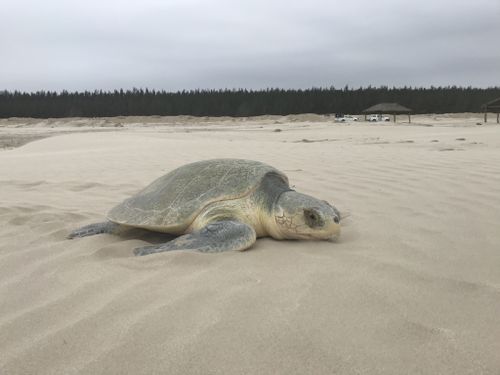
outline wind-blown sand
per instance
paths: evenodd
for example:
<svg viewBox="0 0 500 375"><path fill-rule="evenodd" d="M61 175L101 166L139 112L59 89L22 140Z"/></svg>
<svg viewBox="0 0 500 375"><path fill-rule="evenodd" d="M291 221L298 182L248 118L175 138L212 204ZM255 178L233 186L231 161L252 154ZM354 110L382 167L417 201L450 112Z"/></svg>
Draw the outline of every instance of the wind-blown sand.
<svg viewBox="0 0 500 375"><path fill-rule="evenodd" d="M483 120L477 114L413 117L413 124L335 124L331 118L311 115L241 119L175 117L40 120L26 119L0 120L0 139L9 147L47 136L17 148L0 150L0 374L500 374L500 126L494 123L475 125ZM122 238L108 234L66 241L67 232L79 226L102 220L108 209L163 174L185 163L216 157L250 158L266 162L285 172L297 190L325 199L351 214L345 221L339 243L260 240L249 251L217 254L175 252L134 258L132 248L161 240L156 234Z"/></svg>

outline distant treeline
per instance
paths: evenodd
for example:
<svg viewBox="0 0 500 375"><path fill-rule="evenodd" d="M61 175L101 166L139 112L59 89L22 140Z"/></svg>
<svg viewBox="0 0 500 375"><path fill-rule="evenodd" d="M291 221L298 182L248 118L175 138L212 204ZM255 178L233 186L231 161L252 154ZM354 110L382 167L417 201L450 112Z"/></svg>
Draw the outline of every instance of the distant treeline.
<svg viewBox="0 0 500 375"><path fill-rule="evenodd" d="M88 117L140 115L162 115L229 116L282 115L304 113L326 114L331 113L358 114L370 106L383 102L396 102L412 109L414 113L439 113L480 112L482 104L500 96L500 87L480 88L450 86L446 87L415 88L409 87L398 88L380 87L370 87L354 89L347 87L342 89L330 88L314 88L302 90L280 89L252 90L240 89L226 90L200 90L171 92L143 89L84 92L54 92L40 91L35 93L0 91L0 117L33 117L38 118L61 117Z"/></svg>

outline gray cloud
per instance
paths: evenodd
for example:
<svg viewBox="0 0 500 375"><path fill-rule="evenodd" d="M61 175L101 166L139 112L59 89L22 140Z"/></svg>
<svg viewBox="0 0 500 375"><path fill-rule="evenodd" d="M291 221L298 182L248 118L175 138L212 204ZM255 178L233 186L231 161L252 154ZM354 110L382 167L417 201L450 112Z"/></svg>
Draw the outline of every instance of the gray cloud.
<svg viewBox="0 0 500 375"><path fill-rule="evenodd" d="M202 88L262 88L269 87L302 88L317 86L415 85L420 86L447 85L500 86L500 51L496 46L500 32L500 2L496 0L423 0L411 3L393 0L310 1L258 0L145 0L141 1L123 0L72 2L64 0L4 0L2 5L4 18L0 24L0 89L39 90L83 90L143 87L171 90Z"/></svg>

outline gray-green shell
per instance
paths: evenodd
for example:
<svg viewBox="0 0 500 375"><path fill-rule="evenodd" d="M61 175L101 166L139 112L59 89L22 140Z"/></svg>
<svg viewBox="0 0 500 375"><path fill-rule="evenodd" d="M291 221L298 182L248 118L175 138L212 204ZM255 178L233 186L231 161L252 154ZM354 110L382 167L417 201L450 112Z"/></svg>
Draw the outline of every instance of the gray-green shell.
<svg viewBox="0 0 500 375"><path fill-rule="evenodd" d="M267 176L277 177L288 186L288 179L283 173L268 165L257 161L238 159L213 159L184 165L159 178L135 195L113 208L108 214L108 219L113 222L134 227L140 227L159 231L182 230L188 227L202 210L208 205L218 201L238 199L245 196L258 189Z"/></svg>

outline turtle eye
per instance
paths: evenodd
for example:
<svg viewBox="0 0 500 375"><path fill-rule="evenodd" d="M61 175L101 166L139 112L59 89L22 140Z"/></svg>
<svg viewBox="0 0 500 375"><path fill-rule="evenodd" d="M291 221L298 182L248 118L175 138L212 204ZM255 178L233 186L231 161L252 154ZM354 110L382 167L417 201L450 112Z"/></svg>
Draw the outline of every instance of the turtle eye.
<svg viewBox="0 0 500 375"><path fill-rule="evenodd" d="M321 226L323 225L323 221L319 213L314 209L310 208L311 209L304 209L304 218L307 225L312 228Z"/></svg>
<svg viewBox="0 0 500 375"><path fill-rule="evenodd" d="M334 216L334 222L338 224L340 221L339 217L338 216Z"/></svg>

